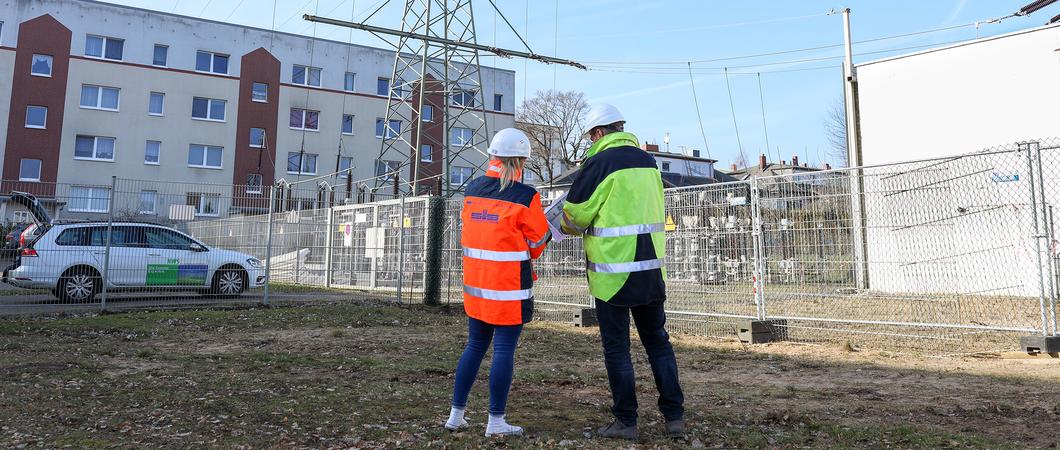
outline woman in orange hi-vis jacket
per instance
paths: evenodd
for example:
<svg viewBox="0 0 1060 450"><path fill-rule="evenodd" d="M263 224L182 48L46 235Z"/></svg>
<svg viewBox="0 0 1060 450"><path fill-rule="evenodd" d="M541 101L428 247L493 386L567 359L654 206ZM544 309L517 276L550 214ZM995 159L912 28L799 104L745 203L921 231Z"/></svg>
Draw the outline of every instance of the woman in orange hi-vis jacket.
<svg viewBox="0 0 1060 450"><path fill-rule="evenodd" d="M533 311L532 285L535 277L530 261L540 256L551 236L538 193L532 188L520 182L524 161L531 155L528 137L516 128L500 130L492 140L488 149L491 159L486 175L471 181L466 185L462 219L462 234L465 310L469 318L469 333L467 345L457 365L450 416L444 427L454 431L468 426L464 416L468 395L484 356L492 340L494 349L489 377L489 417L485 435L521 435L522 428L506 423L505 409L514 366L514 351L523 325L531 320Z"/></svg>

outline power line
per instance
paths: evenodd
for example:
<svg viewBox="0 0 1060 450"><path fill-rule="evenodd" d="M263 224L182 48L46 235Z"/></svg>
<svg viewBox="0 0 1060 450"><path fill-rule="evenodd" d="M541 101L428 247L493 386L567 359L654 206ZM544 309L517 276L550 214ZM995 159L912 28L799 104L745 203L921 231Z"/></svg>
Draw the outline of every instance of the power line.
<svg viewBox="0 0 1060 450"><path fill-rule="evenodd" d="M683 76L683 68L679 73L675 67L627 67L619 65L597 65L590 66L590 70L624 73L657 74L679 74ZM840 59L844 58L843 55L835 56L776 61L766 63L721 67L702 67L698 69L705 70L724 71L725 69L740 68L751 68L791 64ZM945 42L879 50L855 53L854 56L862 56L942 46L965 42L968 40L957 40ZM790 69L792 70L762 71L760 73L775 73L791 71L799 71L799 69ZM759 72L730 72L734 74L753 75ZM713 74L720 75L722 72L696 72L707 75ZM814 70L835 67L837 66L827 66L816 68L811 68L806 70Z"/></svg>
<svg viewBox="0 0 1060 450"><path fill-rule="evenodd" d="M295 12L282 22L279 26L280 29L285 25L290 22L290 20L298 16L300 12L313 2L315 0L309 0L304 4L295 10Z"/></svg>
<svg viewBox="0 0 1060 450"><path fill-rule="evenodd" d="M231 12L225 19L224 21L227 22L238 10L244 2L246 0L240 0L236 6Z"/></svg>
<svg viewBox="0 0 1060 450"><path fill-rule="evenodd" d="M840 43L769 52L708 59L692 60L693 63L700 63L715 62L771 56L812 51L841 47L845 44ZM869 43L952 30L975 26L975 22L971 23L937 28L907 33L877 37L853 42L857 44ZM669 61L582 61L589 65L603 64L626 65L684 65L687 61L680 61L673 60Z"/></svg>
<svg viewBox="0 0 1060 450"><path fill-rule="evenodd" d="M201 9L199 14L197 15L200 17L202 17L205 12L208 8L213 2L213 0L208 0L207 2L202 9Z"/></svg>
<svg viewBox="0 0 1060 450"><path fill-rule="evenodd" d="M768 134L768 130L766 118L766 112L764 102L764 95L762 85L761 77L761 73L757 73L757 78L760 97L761 110L762 114L762 118L763 130L765 139L767 155L771 147L769 141ZM778 150L778 160L779 158L779 148Z"/></svg>
<svg viewBox="0 0 1060 450"><path fill-rule="evenodd" d="M691 62L688 65L689 76L696 110L702 137L706 153L708 158L711 157L706 135L703 121L696 91L695 83L691 67Z"/></svg>
<svg viewBox="0 0 1060 450"><path fill-rule="evenodd" d="M737 120L734 107L734 103L729 82L728 72L726 68L725 74L725 78L728 95L736 136L738 143L738 148L741 156L746 160L746 155L742 146L742 142L740 137Z"/></svg>

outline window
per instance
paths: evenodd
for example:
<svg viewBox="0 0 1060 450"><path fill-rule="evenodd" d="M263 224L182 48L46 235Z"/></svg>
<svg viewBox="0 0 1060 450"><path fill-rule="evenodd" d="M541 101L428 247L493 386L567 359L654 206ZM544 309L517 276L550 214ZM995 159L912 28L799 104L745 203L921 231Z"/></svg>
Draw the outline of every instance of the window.
<svg viewBox="0 0 1060 450"><path fill-rule="evenodd" d="M387 139L391 139L400 135L401 125L401 120L390 120L389 125L385 131ZM381 139L384 135L384 119L380 118L376 118L376 132L375 136Z"/></svg>
<svg viewBox="0 0 1060 450"><path fill-rule="evenodd" d="M495 94L494 97L494 105L493 107L494 111L502 111L503 99L503 95L501 94Z"/></svg>
<svg viewBox="0 0 1060 450"><path fill-rule="evenodd" d="M254 173L255 174L248 174L246 181L246 193L251 194L262 194L262 175Z"/></svg>
<svg viewBox="0 0 1060 450"><path fill-rule="evenodd" d="M188 193L186 199L186 204L195 207L195 216L219 216L219 212L220 194L196 193Z"/></svg>
<svg viewBox="0 0 1060 450"><path fill-rule="evenodd" d="M147 247L161 249L171 249L186 250L190 249L191 245L197 243L186 236L172 230L156 227L144 227L144 240Z"/></svg>
<svg viewBox="0 0 1060 450"><path fill-rule="evenodd" d="M155 44L153 54L153 65L158 66L167 66L168 58L168 46L159 44Z"/></svg>
<svg viewBox="0 0 1060 450"><path fill-rule="evenodd" d="M342 121L342 133L349 135L355 134L353 132L353 127L354 115L344 114Z"/></svg>
<svg viewBox="0 0 1060 450"><path fill-rule="evenodd" d="M70 190L70 194L68 200L68 210L72 212L89 212L104 213L109 210L109 205L110 189L101 187L73 186Z"/></svg>
<svg viewBox="0 0 1060 450"><path fill-rule="evenodd" d="M124 40L108 37L92 35L88 35L86 40L85 55L92 57L110 59L119 61L123 59L123 52Z"/></svg>
<svg viewBox="0 0 1060 450"><path fill-rule="evenodd" d="M670 162L661 162L661 171L665 172L669 172L670 170Z"/></svg>
<svg viewBox="0 0 1060 450"><path fill-rule="evenodd" d="M457 127L452 128L450 144L454 146L468 146L472 144L474 132L471 128Z"/></svg>
<svg viewBox="0 0 1060 450"><path fill-rule="evenodd" d="M28 211L20 210L18 211L13 211L12 216L14 224L15 223L25 224L34 222L33 215Z"/></svg>
<svg viewBox="0 0 1060 450"><path fill-rule="evenodd" d="M475 92L470 90L458 90L453 94L452 99L452 104L455 106L459 106L466 107L470 108L475 106Z"/></svg>
<svg viewBox="0 0 1060 450"><path fill-rule="evenodd" d="M356 74L351 72L346 72L344 80L344 90L348 92L353 92L355 89Z"/></svg>
<svg viewBox="0 0 1060 450"><path fill-rule="evenodd" d="M112 111L118 111L120 100L120 89L86 84L82 86L80 104L82 108Z"/></svg>
<svg viewBox="0 0 1060 450"><path fill-rule="evenodd" d="M341 178L347 178L349 171L353 166L353 157L340 157L338 170L340 172L338 176Z"/></svg>
<svg viewBox="0 0 1060 450"><path fill-rule="evenodd" d="M291 108L289 124L290 128L301 130L319 130L319 111L314 111L296 108Z"/></svg>
<svg viewBox="0 0 1060 450"><path fill-rule="evenodd" d="M377 160L376 163L375 176L387 179L392 179L395 177L400 166L400 162L387 160Z"/></svg>
<svg viewBox="0 0 1060 450"><path fill-rule="evenodd" d="M321 86L321 69L322 68L298 65L294 65L292 69L292 83L300 85L319 87Z"/></svg>
<svg viewBox="0 0 1060 450"><path fill-rule="evenodd" d="M78 135L75 141L75 159L89 160L110 161L114 160L115 138Z"/></svg>
<svg viewBox="0 0 1060 450"><path fill-rule="evenodd" d="M381 77L377 79L377 95L382 96L389 96L390 86L390 78L383 78Z"/></svg>
<svg viewBox="0 0 1060 450"><path fill-rule="evenodd" d="M138 210L139 214L152 215L156 214L156 202L157 192L150 190L142 190L140 194L140 202Z"/></svg>
<svg viewBox="0 0 1060 450"><path fill-rule="evenodd" d="M192 115L193 119L217 121L225 122L226 112L226 100L193 97Z"/></svg>
<svg viewBox="0 0 1060 450"><path fill-rule="evenodd" d="M223 151L223 147L192 144L189 146L188 167L222 169Z"/></svg>
<svg viewBox="0 0 1060 450"><path fill-rule="evenodd" d="M433 106L425 104L422 111L421 115L422 121L427 122L433 122L434 119L433 114Z"/></svg>
<svg viewBox="0 0 1060 450"><path fill-rule="evenodd" d="M251 99L255 102L260 102L264 103L267 102L268 94L268 84L257 82L253 82L252 93Z"/></svg>
<svg viewBox="0 0 1060 450"><path fill-rule="evenodd" d="M450 184L452 185L461 186L469 180L473 174L474 169L469 167L455 166L450 167Z"/></svg>
<svg viewBox="0 0 1060 450"><path fill-rule="evenodd" d="M154 165L158 165L160 162L160 153L161 141L146 141L145 149L144 164Z"/></svg>
<svg viewBox="0 0 1060 450"><path fill-rule="evenodd" d="M263 128L250 128L250 139L249 146L253 148L265 148L266 130Z"/></svg>
<svg viewBox="0 0 1060 450"><path fill-rule="evenodd" d="M46 125L48 108L43 106L28 105L26 111L25 128L45 129Z"/></svg>
<svg viewBox="0 0 1060 450"><path fill-rule="evenodd" d="M201 50L196 53L196 70L202 72L207 72L228 75L228 64L229 56Z"/></svg>
<svg viewBox="0 0 1060 450"><path fill-rule="evenodd" d="M300 152L288 152L288 162L287 173L292 174L315 175L317 166L317 154L312 154Z"/></svg>
<svg viewBox="0 0 1060 450"><path fill-rule="evenodd" d="M29 181L36 182L40 181L41 167L42 161L38 159L21 159L20 164L19 181Z"/></svg>
<svg viewBox="0 0 1060 450"><path fill-rule="evenodd" d="M425 145L421 145L420 158L420 162L433 162L433 149L432 145L423 144Z"/></svg>
<svg viewBox="0 0 1060 450"><path fill-rule="evenodd" d="M51 77L53 64L53 56L47 55L33 54L31 62L31 74L36 76Z"/></svg>
<svg viewBox="0 0 1060 450"><path fill-rule="evenodd" d="M158 92L150 92L149 109L149 115L159 116L163 116L164 104L164 100L165 94Z"/></svg>

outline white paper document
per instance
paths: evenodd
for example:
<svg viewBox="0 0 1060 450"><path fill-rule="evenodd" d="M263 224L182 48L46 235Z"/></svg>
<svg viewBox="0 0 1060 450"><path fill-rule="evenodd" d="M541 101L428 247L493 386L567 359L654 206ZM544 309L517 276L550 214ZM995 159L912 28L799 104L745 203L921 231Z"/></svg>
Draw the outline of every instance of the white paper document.
<svg viewBox="0 0 1060 450"><path fill-rule="evenodd" d="M565 201L566 194L564 194L550 204L545 210L545 215L548 222L550 231L552 235L552 242L560 242L567 237L562 231L561 223L563 216L563 210L562 206Z"/></svg>

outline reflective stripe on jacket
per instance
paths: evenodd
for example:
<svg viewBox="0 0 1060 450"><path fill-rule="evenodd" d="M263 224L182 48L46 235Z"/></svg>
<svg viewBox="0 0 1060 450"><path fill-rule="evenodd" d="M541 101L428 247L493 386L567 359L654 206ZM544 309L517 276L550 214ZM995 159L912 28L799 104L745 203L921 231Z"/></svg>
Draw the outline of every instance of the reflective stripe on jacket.
<svg viewBox="0 0 1060 450"><path fill-rule="evenodd" d="M593 144L567 195L562 226L564 231L582 235L587 259L587 275L591 294L598 299L620 306L636 306L665 301L665 216L662 179L654 158L639 147L636 137L629 133L620 132L606 135Z"/></svg>
<svg viewBox="0 0 1060 450"><path fill-rule="evenodd" d="M539 194L531 187L516 181L501 191L498 166L493 161L485 176L473 180L467 184L462 212L462 234L465 312L471 317L493 325L517 325L530 322L533 312L533 298L532 287L535 276L530 261L539 257L544 250L550 237Z"/></svg>

